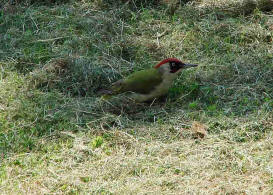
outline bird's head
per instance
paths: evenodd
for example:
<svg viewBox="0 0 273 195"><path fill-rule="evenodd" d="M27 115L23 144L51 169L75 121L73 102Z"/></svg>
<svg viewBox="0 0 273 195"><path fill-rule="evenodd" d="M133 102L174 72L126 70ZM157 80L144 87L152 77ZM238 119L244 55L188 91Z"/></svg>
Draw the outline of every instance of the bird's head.
<svg viewBox="0 0 273 195"><path fill-rule="evenodd" d="M164 73L171 74L176 74L180 72L183 69L199 66L196 64L192 64L184 63L181 61L175 58L167 58L162 61L155 66L153 67L157 69L158 69Z"/></svg>

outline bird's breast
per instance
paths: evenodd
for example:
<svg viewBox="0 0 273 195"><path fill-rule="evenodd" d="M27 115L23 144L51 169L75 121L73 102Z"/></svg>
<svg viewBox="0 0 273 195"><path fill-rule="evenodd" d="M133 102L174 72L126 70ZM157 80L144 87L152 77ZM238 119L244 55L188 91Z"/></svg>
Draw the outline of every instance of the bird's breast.
<svg viewBox="0 0 273 195"><path fill-rule="evenodd" d="M167 94L167 93L175 78L176 77L166 77L168 78L164 78L162 82L163 83L161 83L152 91L151 96L154 97L159 97L163 95Z"/></svg>

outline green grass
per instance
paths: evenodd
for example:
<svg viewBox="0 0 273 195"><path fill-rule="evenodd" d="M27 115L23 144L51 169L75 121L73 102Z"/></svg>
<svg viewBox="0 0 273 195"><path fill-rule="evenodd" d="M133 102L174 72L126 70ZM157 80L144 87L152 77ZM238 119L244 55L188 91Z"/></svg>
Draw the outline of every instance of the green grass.
<svg viewBox="0 0 273 195"><path fill-rule="evenodd" d="M39 193L84 194L159 194L197 193L214 194L270 194L273 189L273 166L272 162L273 124L272 110L273 106L273 55L272 40L273 24L272 11L261 0L252 7L242 1L215 1L211 0L193 1L139 1L119 2L107 0L83 1L18 1L14 4L1 0L0 23L0 190L3 194L35 194ZM135 71L151 67L165 57L176 57L190 63L199 63L198 68L182 72L171 88L165 101L157 101L152 104L135 104L121 95L106 102L101 101L98 91L107 87L111 83ZM204 139L197 138L191 126L195 120L207 127L208 134Z"/></svg>

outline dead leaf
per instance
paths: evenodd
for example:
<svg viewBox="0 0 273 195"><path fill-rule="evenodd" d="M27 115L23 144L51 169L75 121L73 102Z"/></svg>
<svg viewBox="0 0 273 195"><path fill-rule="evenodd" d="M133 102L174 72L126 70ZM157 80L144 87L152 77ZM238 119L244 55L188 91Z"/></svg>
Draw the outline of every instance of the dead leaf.
<svg viewBox="0 0 273 195"><path fill-rule="evenodd" d="M207 134L207 126L198 122L194 121L192 125L191 130L193 132L196 137L200 138L204 138Z"/></svg>

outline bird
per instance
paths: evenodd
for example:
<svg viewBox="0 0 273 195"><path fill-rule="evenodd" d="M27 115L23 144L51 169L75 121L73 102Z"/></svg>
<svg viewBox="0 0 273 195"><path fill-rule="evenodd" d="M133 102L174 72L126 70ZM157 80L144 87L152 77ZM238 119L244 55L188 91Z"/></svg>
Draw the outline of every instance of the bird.
<svg viewBox="0 0 273 195"><path fill-rule="evenodd" d="M103 99L108 99L115 95L121 94L129 91L129 97L137 102L145 102L152 101L157 98L159 98L166 95L173 82L178 76L181 71L185 69L198 66L197 64L193 64L185 63L176 58L168 58L163 60L153 67L152 68L135 72L123 79L117 81L112 84L110 91L108 89L108 94L102 96Z"/></svg>

